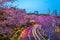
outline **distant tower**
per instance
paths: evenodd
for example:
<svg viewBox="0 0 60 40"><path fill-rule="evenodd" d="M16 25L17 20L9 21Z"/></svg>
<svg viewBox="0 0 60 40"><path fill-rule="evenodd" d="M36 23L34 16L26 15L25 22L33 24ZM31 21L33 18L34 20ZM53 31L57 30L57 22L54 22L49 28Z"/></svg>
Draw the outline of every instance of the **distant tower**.
<svg viewBox="0 0 60 40"><path fill-rule="evenodd" d="M59 18L60 16L60 11L58 14Z"/></svg>
<svg viewBox="0 0 60 40"><path fill-rule="evenodd" d="M39 14L39 12L38 11L34 11L35 14Z"/></svg>
<svg viewBox="0 0 60 40"><path fill-rule="evenodd" d="M57 10L53 10L52 14L53 16L57 16Z"/></svg>
<svg viewBox="0 0 60 40"><path fill-rule="evenodd" d="M46 14L50 14L50 9L47 9Z"/></svg>

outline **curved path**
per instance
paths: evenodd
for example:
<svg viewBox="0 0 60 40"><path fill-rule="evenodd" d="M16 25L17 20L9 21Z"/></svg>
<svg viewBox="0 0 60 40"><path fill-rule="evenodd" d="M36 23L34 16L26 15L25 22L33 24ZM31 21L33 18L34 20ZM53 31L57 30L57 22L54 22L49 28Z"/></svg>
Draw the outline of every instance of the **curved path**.
<svg viewBox="0 0 60 40"><path fill-rule="evenodd" d="M32 36L33 36L35 40L46 40L41 34L38 28L30 27L29 27L25 29L21 34L18 39L18 40L31 40L31 38L30 34L32 34ZM23 39L21 39L21 38L22 38ZM27 38L28 39L26 39L26 38Z"/></svg>

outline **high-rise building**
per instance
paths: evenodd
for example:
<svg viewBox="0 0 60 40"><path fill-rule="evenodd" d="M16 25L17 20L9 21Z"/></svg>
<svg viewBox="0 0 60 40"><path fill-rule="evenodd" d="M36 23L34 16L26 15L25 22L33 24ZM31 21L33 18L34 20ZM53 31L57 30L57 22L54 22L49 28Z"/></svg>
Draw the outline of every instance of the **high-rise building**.
<svg viewBox="0 0 60 40"><path fill-rule="evenodd" d="M58 14L59 18L60 16L60 11Z"/></svg>
<svg viewBox="0 0 60 40"><path fill-rule="evenodd" d="M35 14L39 14L39 12L38 11L34 11Z"/></svg>
<svg viewBox="0 0 60 40"><path fill-rule="evenodd" d="M46 14L50 14L50 9L47 9Z"/></svg>
<svg viewBox="0 0 60 40"><path fill-rule="evenodd" d="M53 10L52 14L53 16L57 16L57 10Z"/></svg>

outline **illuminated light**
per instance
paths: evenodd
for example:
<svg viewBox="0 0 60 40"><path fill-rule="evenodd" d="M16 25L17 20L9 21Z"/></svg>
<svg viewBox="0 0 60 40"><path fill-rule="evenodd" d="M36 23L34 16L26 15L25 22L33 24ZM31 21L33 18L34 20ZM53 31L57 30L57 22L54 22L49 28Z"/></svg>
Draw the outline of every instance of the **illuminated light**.
<svg viewBox="0 0 60 40"><path fill-rule="evenodd" d="M55 29L55 32L60 32L60 27L58 25Z"/></svg>
<svg viewBox="0 0 60 40"><path fill-rule="evenodd" d="M23 38L28 36L29 31L31 27L29 27L23 31L22 32L20 36L20 37L24 37Z"/></svg>

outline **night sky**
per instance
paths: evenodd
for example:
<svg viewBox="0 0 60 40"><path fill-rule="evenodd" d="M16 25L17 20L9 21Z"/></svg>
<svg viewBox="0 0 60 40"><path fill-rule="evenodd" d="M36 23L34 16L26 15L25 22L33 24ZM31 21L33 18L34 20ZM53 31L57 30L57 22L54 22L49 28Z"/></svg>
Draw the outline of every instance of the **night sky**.
<svg viewBox="0 0 60 40"><path fill-rule="evenodd" d="M39 11L39 13L46 13L46 10L49 9L50 9L50 12L52 12L55 8L59 13L60 9L60 0L18 0L12 3L7 2L9 3L5 3L10 6L11 4L12 7L16 7L22 9L26 9L27 12L30 12Z"/></svg>

